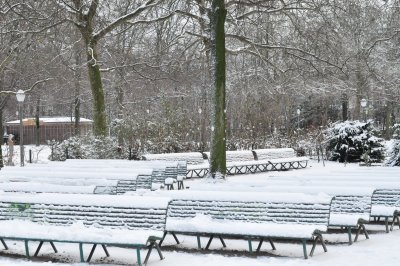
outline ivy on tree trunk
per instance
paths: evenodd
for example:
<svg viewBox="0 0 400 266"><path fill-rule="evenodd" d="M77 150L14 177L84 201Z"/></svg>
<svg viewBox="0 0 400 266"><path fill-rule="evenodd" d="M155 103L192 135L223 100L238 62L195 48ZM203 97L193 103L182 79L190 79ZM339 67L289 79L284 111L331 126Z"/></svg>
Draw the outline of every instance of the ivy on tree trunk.
<svg viewBox="0 0 400 266"><path fill-rule="evenodd" d="M214 88L212 104L212 119L211 123L212 127L211 140L210 171L211 176L215 178L221 175L224 179L226 175L226 130L225 97L226 75L225 44L225 32L224 25L227 11L226 10L224 0L213 0L212 3L210 18L211 40L211 63L213 83Z"/></svg>
<svg viewBox="0 0 400 266"><path fill-rule="evenodd" d="M88 71L90 83L91 90L93 98L94 122L94 134L97 136L106 136L107 132L107 128L105 108L105 102L103 86L101 76L100 68L97 62L98 57L97 56L97 52L96 45L88 45L88 52L87 56L88 60Z"/></svg>

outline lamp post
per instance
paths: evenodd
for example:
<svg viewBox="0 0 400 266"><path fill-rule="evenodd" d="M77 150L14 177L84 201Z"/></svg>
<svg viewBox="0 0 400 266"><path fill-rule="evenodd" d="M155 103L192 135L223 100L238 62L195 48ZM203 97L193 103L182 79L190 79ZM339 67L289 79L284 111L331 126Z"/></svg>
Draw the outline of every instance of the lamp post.
<svg viewBox="0 0 400 266"><path fill-rule="evenodd" d="M363 109L363 119L365 123L366 121L366 107L368 102L364 97L362 100L361 98L360 104Z"/></svg>
<svg viewBox="0 0 400 266"><path fill-rule="evenodd" d="M296 112L297 112L298 122L297 124L299 125L297 127L299 131L300 125L300 115L301 111L299 107Z"/></svg>
<svg viewBox="0 0 400 266"><path fill-rule="evenodd" d="M20 125L19 127L20 141L19 146L20 144L20 166L23 167L24 165L24 154L23 137L23 133L22 108L23 103L25 98L25 94L23 90L22 91L21 89L17 91L16 96L18 104L19 112L18 110L19 114Z"/></svg>

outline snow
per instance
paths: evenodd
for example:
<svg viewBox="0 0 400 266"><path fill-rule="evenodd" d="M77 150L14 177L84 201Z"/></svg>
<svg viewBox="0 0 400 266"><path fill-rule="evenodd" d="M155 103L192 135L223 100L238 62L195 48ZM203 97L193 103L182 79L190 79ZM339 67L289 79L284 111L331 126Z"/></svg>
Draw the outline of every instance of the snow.
<svg viewBox="0 0 400 266"><path fill-rule="evenodd" d="M72 197L68 194L49 193L31 194L22 194L3 192L0 195L0 202L27 203L25 202L44 204L60 204L67 203L71 205L86 206L109 206L131 208L167 208L170 199L166 197L143 197L139 196L115 195L102 195L80 194L76 194Z"/></svg>
<svg viewBox="0 0 400 266"><path fill-rule="evenodd" d="M39 119L39 123L74 123L75 119L74 117L40 117ZM80 123L93 123L93 120L88 119L84 118L81 118L79 119ZM24 124L30 121L36 121L35 118L24 118L23 121ZM12 120L14 121L9 121L5 123L7 124L19 124L20 122L20 120Z"/></svg>
<svg viewBox="0 0 400 266"><path fill-rule="evenodd" d="M311 159L308 167L304 169L279 172L272 172L244 175L228 176L226 181L217 183L208 183L201 179L186 180L185 185L191 189L183 191L173 191L137 192L142 196L76 195L75 196L46 193L31 195L0 192L1 200L9 199L24 202L28 197L40 202L54 203L68 199L70 204L77 203L89 205L94 202L98 205L111 203L126 206L153 204L157 206L165 206L169 203L165 197L195 198L201 193L205 199L212 195L219 194L220 200L229 198L266 200L275 198L281 200L290 193L289 199L319 199L328 198L336 193L362 195L367 195L377 187L395 188L400 182L395 180L399 175L399 168L379 167L361 167L357 164L340 164L326 161L326 168ZM362 239L349 247L346 234L324 234L324 238L328 241L328 252L324 253L318 245L314 256L308 260L304 260L300 243L275 243L277 250L273 252L268 244L264 245L262 251L256 256L247 256L247 241L239 240L225 240L228 246L226 251L220 248L220 241L213 241L210 253L193 251L197 244L195 237L178 235L181 243L176 250L169 249L163 253L167 259L160 261L156 255L152 255L148 265L201 266L205 265L216 266L226 265L235 266L243 265L300 266L326 266L347 265L364 266L397 264L400 232L397 228L388 234L384 233L384 226L366 224L367 230L377 232L371 235L369 240ZM0 265L42 265L51 260L66 262L64 263L51 262L55 265L79 265L79 253L75 245L67 244L57 244L57 249L62 250L62 254L53 254L50 246L45 244L39 257L45 262L32 262L15 258L0 256ZM96 251L93 258L93 265L122 265L133 264L132 249L121 249L110 247L111 258L106 258L102 252ZM24 169L17 166L12 171L25 171L29 167L43 166L48 168L47 176L51 176L53 169L74 168L67 162L55 163L56 167L43 159L39 159L40 164L30 165ZM187 226L202 226L201 221L211 223L223 231L234 224L217 224L222 221L215 221L210 218L198 216ZM2 254L24 254L24 246L21 242L7 240L7 244L11 247L9 251L2 251ZM331 215L331 223L337 219L343 222L353 223L357 217L336 213ZM372 212L391 215L396 208L376 205L372 207ZM175 242L169 235L163 245L175 247ZM121 165L116 163L104 167L109 172L111 168L120 169ZM250 223L244 223L242 229L251 231L255 227ZM31 232L41 231L26 224L25 228ZM35 186L52 187L47 184L37 182ZM306 231L293 227L294 233ZM69 233L73 235L80 230L78 223L77 230ZM85 255L89 252L91 247L85 247ZM15 228L8 228L5 232L12 232ZM0 186L6 187L8 183L4 182ZM78 171L71 171L72 177ZM147 253L143 249L142 258ZM202 238L203 243L209 239ZM308 251L312 247L308 243ZM259 244L254 240L253 245ZM77 167L84 171L84 167Z"/></svg>
<svg viewBox="0 0 400 266"><path fill-rule="evenodd" d="M361 219L365 221L369 221L369 214L362 214L364 215L356 214L351 214L335 213L331 213L330 215L329 222L329 226L336 226L334 225L341 226L353 226L357 225L358 221Z"/></svg>
<svg viewBox="0 0 400 266"><path fill-rule="evenodd" d="M23 238L30 237L28 238L40 240L43 239L56 241L60 239L72 242L85 242L121 244L146 244L149 236L162 237L163 235L163 231L151 230L138 230L116 229L89 227L84 226L82 223L77 223L67 226L42 225L37 223L20 220L10 220L8 221L0 221L0 226L2 229L0 237Z"/></svg>

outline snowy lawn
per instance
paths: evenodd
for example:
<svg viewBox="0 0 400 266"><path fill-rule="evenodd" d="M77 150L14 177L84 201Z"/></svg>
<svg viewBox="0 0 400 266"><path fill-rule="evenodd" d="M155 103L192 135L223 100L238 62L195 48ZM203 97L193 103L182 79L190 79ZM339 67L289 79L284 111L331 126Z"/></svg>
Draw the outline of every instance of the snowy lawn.
<svg viewBox="0 0 400 266"><path fill-rule="evenodd" d="M213 266L228 265L238 266L247 265L270 265L274 266L321 265L329 266L344 265L397 265L399 258L398 251L400 247L400 232L397 228L389 234L384 233L384 227L379 225L368 225L366 229L373 229L374 233L370 235L370 240L365 240L364 236L360 236L359 241L351 246L347 244L347 236L343 234L335 234L323 235L328 242L328 252L324 253L321 246L317 246L314 257L304 261L300 243L276 243L277 251L272 251L268 243L264 244L261 254L251 256L247 251L247 242L243 240L226 240L228 248L222 250L220 242L215 239L210 247L211 251L196 251L196 238L188 236L178 236L182 243L176 246L172 237L168 237L164 243L165 247L164 252L165 260L160 261L155 252L147 265L166 265L170 266L183 265L199 266L209 265ZM386 176L391 179L400 175L400 169L396 168L370 167L361 167L356 164L350 164L346 165L328 162L324 168L321 164L311 160L309 166L305 169L277 172L272 172L246 175L228 176L227 181L214 183L199 179L185 180L185 186L193 190L206 190L245 191L249 192L268 186L269 182L280 178L285 179L284 185L290 185L290 178L306 179L311 175L313 180L319 176L339 176L343 179L351 181L358 177L363 176L375 177ZM45 244L38 259L32 262L23 258L24 246L22 242L7 241L10 251L0 251L0 265L41 265L51 263L55 265L85 265L77 263L79 259L78 245L66 244L57 244L60 254L53 254L50 245ZM92 260L93 265L123 265L136 263L135 251L130 249L110 248L110 250L111 257L107 259L101 249L97 249ZM85 246L85 254L89 253L91 247ZM348 193L353 188L348 186L344 190ZM206 243L207 239L203 238L201 243ZM37 243L31 243L33 249ZM47 163L44 158L40 163ZM153 192L154 195L163 193ZM353 184L355 192L357 186ZM311 244L307 247L310 251ZM256 241L252 245L257 246ZM145 256L145 250L141 255ZM319 193L316 190L313 194Z"/></svg>

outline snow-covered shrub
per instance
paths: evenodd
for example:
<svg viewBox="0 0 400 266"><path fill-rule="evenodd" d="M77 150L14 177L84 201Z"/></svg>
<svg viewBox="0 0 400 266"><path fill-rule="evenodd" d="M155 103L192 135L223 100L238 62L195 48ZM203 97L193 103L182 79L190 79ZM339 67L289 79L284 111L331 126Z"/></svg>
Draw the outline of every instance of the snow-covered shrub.
<svg viewBox="0 0 400 266"><path fill-rule="evenodd" d="M400 124L395 124L393 127L394 132L393 137L393 139L389 142L388 147L388 159L386 160L385 165L390 166L400 166Z"/></svg>
<svg viewBox="0 0 400 266"><path fill-rule="evenodd" d="M376 130L372 124L372 120L367 122L353 121L337 122L332 124L329 128L324 131L325 140L327 141L327 151L329 154L328 159L330 160L344 162L353 162L366 160L368 159L367 163L371 161L381 162L384 158L384 152L383 139L376 136Z"/></svg>
<svg viewBox="0 0 400 266"><path fill-rule="evenodd" d="M67 159L120 159L127 158L127 149L122 149L124 148L118 146L118 142L116 138L110 137L97 138L91 135L83 137L72 137L60 143L53 141L50 144L52 149L52 153L49 158L49 160L61 161Z"/></svg>

